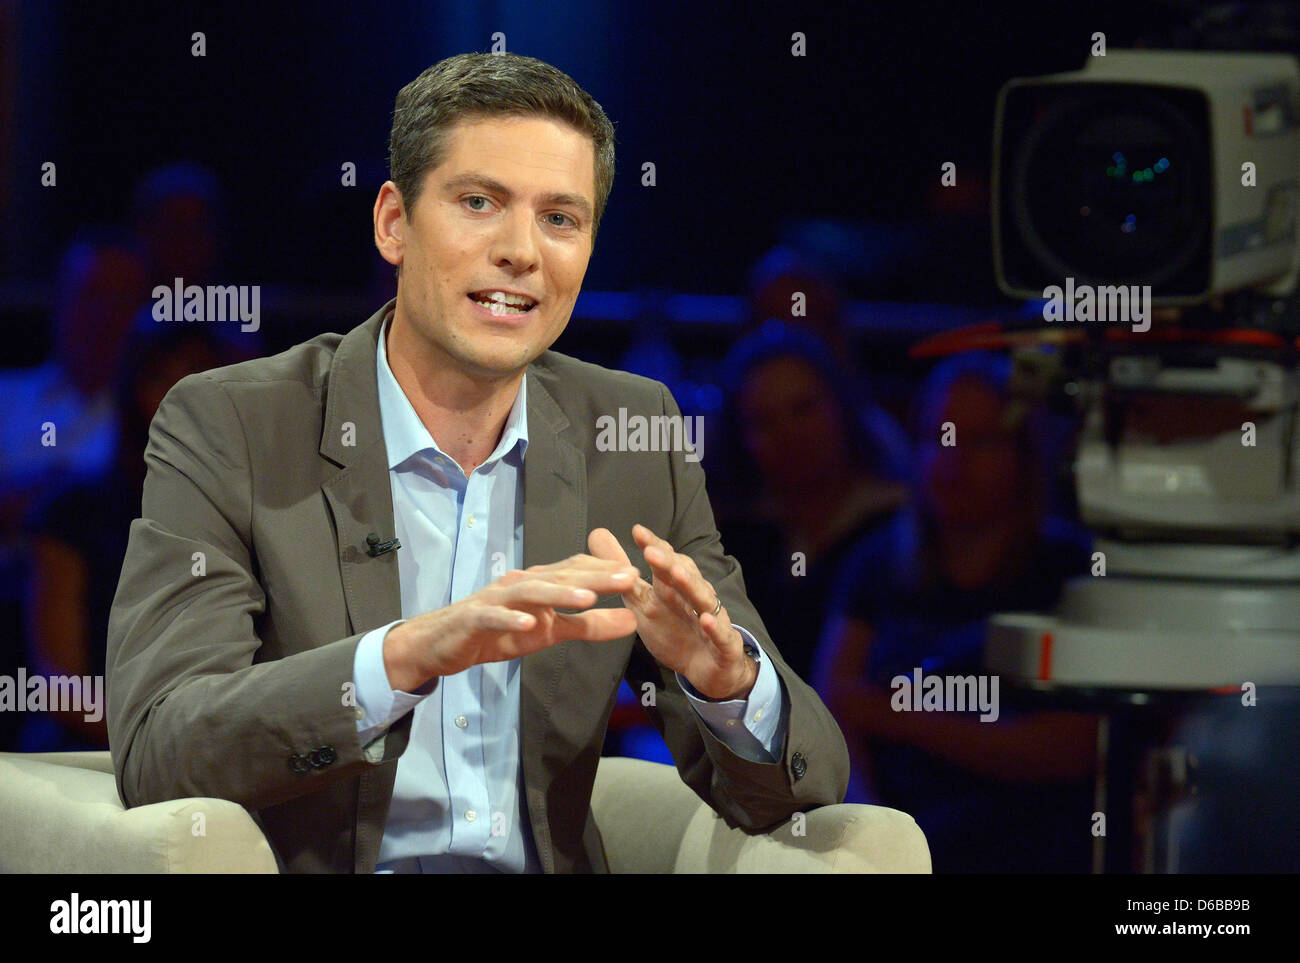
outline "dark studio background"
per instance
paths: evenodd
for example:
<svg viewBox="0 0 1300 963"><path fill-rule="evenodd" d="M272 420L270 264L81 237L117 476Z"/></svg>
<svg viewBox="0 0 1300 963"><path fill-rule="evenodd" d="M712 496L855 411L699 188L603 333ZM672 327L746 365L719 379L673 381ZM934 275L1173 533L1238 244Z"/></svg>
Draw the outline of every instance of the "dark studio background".
<svg viewBox="0 0 1300 963"><path fill-rule="evenodd" d="M350 330L396 292L372 241L371 206L387 174L387 142L395 92L430 64L456 53L488 50L498 30L509 48L565 70L601 104L617 129L617 176L573 321L555 349L666 381L686 412L710 419L705 464L719 526L776 643L805 678L831 679L841 618L899 631L954 667L972 656L970 627L1004 607L1049 607L1061 580L1081 570L1089 536L1076 524L1063 471L1073 424L1045 413L1026 474L1044 489L1044 510L1010 566L1014 578L965 592L892 598L873 588L904 566L895 543L924 479L913 434L966 384L963 404L1001 404L997 359L971 363L965 383L908 357L907 346L930 333L1015 315L1020 306L999 294L992 272L988 187L995 95L1009 78L1079 69L1097 30L1112 48L1180 44L1205 5L1188 3L846 3L806 9L745 3L437 2L227 4L0 2L0 367L20 376L54 360L63 256L77 242L140 230L138 188L147 172L182 161L205 167L220 191L202 210L215 243L210 282L262 286L262 326L256 337L225 330L216 339L160 344L137 316L120 366L104 389L129 407L167 385L140 386L152 374L279 351L323 331ZM1028 711L1007 716L1053 734L1055 749L996 772L862 735L874 774L856 773L850 801L874 800L914 813L933 844L936 870L1089 870L1093 717ZM0 673L60 658L42 647L37 607L62 598L51 580L33 589L33 540L54 540L82 559L90 584L77 596L92 648L116 579L131 506L139 508L132 414L121 411L118 455L85 468L85 476L21 477L5 493ZM1216 742L1202 752L1223 790L1178 817L1186 869L1297 869L1297 833L1279 836L1271 797L1239 790L1243 780L1267 781L1271 759ZM775 417L762 403L788 400L798 435L799 391L815 393L844 457L820 462L825 478L792 473L748 443L740 424ZM0 715L0 750L36 751L98 745L96 732L30 722ZM616 710L606 751L668 760L631 696ZM835 491L853 489L819 518L792 509L797 491ZM786 328L762 326L770 315L790 320L788 290L809 292L809 317ZM789 577L790 549L810 546L807 576ZM940 166L954 161L959 185L939 187ZM57 188L41 187L41 164L57 163ZM190 56L192 32L206 33L206 57ZM806 34L807 56L790 56L792 32ZM100 671L104 654L87 650L83 672ZM356 163L356 187L340 185L343 163ZM641 186L643 162L656 164L657 186ZM1222 731L1200 714L1198 734Z"/></svg>

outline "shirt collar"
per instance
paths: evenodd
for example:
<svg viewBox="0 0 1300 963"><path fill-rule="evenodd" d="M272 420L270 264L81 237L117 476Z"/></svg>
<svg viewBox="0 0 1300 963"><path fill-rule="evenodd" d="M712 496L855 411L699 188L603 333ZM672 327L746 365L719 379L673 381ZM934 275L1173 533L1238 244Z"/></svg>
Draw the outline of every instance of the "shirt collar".
<svg viewBox="0 0 1300 963"><path fill-rule="evenodd" d="M447 457L422 422L391 371L386 357L386 335L390 319L385 319L379 334L376 365L381 424L386 446L389 469L395 469L413 455L430 449ZM507 454L518 444L521 461L525 455L528 442L527 407L527 374L522 380L497 447L484 464L488 465Z"/></svg>

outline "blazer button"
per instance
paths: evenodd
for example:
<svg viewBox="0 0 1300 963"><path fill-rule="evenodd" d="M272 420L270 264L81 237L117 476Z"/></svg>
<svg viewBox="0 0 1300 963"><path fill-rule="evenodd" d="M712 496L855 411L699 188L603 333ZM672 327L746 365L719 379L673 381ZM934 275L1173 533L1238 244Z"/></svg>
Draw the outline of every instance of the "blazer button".
<svg viewBox="0 0 1300 963"><path fill-rule="evenodd" d="M296 773L301 774L308 772L311 768L310 763L307 757L296 753L289 758L289 766L292 771Z"/></svg>
<svg viewBox="0 0 1300 963"><path fill-rule="evenodd" d="M796 751L791 758L791 766L794 776L795 782L803 777L806 772L807 767L806 760L801 752Z"/></svg>
<svg viewBox="0 0 1300 963"><path fill-rule="evenodd" d="M309 757L311 765L316 768L320 768L328 765L336 760L336 753L332 746L324 746L312 750Z"/></svg>

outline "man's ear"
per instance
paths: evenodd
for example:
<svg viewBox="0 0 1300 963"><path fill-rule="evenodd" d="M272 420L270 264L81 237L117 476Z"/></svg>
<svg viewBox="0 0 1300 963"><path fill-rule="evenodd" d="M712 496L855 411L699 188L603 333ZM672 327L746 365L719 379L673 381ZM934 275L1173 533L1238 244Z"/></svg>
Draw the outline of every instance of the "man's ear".
<svg viewBox="0 0 1300 963"><path fill-rule="evenodd" d="M381 256L390 264L400 266L404 258L404 236L406 224L406 213L401 194L396 185L391 180L385 182L380 189L374 207L373 216L375 244Z"/></svg>

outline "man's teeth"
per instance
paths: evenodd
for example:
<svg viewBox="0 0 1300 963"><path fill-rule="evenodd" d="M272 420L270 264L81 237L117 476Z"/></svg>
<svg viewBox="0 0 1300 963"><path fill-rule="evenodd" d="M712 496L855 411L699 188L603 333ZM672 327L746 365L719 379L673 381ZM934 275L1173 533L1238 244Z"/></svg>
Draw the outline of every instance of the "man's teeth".
<svg viewBox="0 0 1300 963"><path fill-rule="evenodd" d="M519 314L526 313L535 304L529 299L522 296L500 292L482 292L471 296L474 300L491 308L494 313L505 314Z"/></svg>

